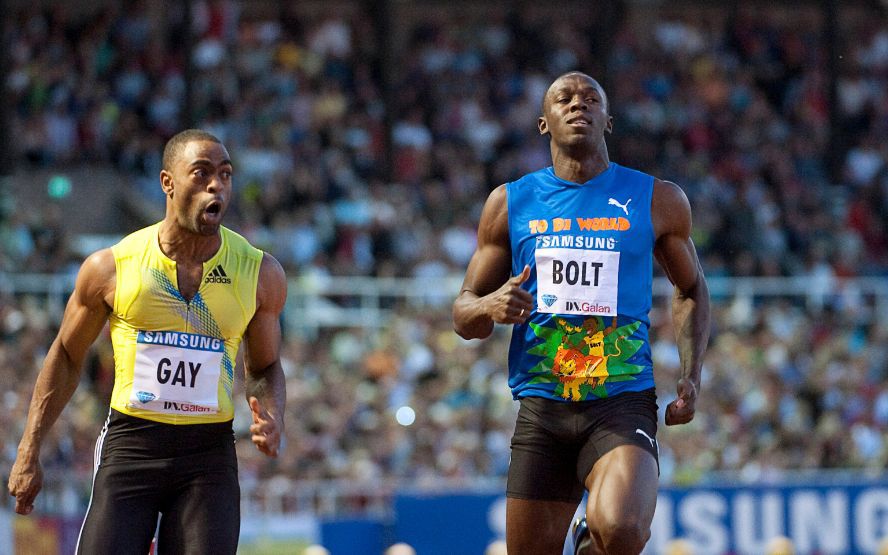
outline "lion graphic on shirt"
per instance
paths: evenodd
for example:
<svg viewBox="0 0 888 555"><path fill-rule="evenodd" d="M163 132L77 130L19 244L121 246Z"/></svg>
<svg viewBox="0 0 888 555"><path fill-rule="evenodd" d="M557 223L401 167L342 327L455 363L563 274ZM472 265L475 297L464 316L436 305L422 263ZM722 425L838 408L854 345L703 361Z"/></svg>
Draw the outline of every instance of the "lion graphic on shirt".
<svg viewBox="0 0 888 555"><path fill-rule="evenodd" d="M617 317L613 318L611 326L599 331L597 318L591 317L583 321L582 326L575 326L563 319L556 319L557 328L563 335L554 358L552 373L557 376L563 385L562 397L576 402L582 398L580 387L585 384L594 388L603 384L609 375L607 367L609 358L623 354L618 344L620 339L625 339L621 334L614 343L618 352L607 356L604 352L604 338L617 328ZM573 343L572 336L581 331L586 332L578 343Z"/></svg>

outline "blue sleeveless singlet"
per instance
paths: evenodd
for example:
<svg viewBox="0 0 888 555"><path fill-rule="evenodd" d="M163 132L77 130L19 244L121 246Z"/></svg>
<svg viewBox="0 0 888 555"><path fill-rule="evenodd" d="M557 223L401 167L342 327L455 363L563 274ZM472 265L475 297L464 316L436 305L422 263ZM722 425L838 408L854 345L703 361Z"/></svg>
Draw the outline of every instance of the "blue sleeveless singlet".
<svg viewBox="0 0 888 555"><path fill-rule="evenodd" d="M654 386L648 330L652 280L652 253L655 239L651 220L652 176L611 163L605 171L582 185L557 178L551 166L506 184L513 275L518 275L527 264L531 269L530 278L522 285L535 297L536 305L527 323L514 326L509 353L509 385L515 398L533 396L565 401L595 400L628 391L641 391Z"/></svg>

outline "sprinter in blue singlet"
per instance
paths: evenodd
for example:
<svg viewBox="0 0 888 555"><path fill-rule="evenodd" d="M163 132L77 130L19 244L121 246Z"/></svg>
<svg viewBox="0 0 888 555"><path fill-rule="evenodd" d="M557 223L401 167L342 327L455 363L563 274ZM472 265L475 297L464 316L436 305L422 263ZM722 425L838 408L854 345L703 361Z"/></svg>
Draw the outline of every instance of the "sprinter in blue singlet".
<svg viewBox="0 0 888 555"><path fill-rule="evenodd" d="M658 474L657 407L648 333L654 256L674 285L673 315L682 367L676 398L666 407L666 425L688 423L694 415L704 350L709 336L709 293L690 234L691 216L689 201L678 186L609 161L605 136L613 127L605 92L596 80L578 71L559 76L544 94L538 132L549 137L553 165L496 188L486 202L479 225L477 249L468 266L463 287L453 306L454 330L464 338L487 338L496 323L514 325L509 354L509 385L520 406L513 442L507 489L507 545L510 553L561 553L566 531L583 493L587 492L585 538L579 538L587 553L640 554L649 537L656 502Z"/></svg>

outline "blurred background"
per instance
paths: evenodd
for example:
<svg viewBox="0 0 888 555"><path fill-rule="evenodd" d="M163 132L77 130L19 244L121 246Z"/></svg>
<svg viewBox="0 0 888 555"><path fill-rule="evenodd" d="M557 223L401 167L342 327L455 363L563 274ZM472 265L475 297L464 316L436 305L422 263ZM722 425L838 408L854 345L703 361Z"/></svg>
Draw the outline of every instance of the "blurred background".
<svg viewBox="0 0 888 555"><path fill-rule="evenodd" d="M608 142L612 160L678 183L692 202L696 243L713 295L713 329L696 419L688 426L660 429L661 496L647 553L666 553L677 537L694 553L764 553L772 538L786 535L799 553L875 553L888 533L888 6L884 0L670 2L654 0L531 2L434 1L106 0L2 0L0 133L0 381L0 467L7 476L21 435L32 387L84 255L162 217L164 204L158 181L163 143L181 128L201 127L223 139L235 163L235 197L225 223L282 261L290 280L282 356L288 383L286 449L276 461L264 458L249 444L247 403L237 403L243 516L242 554L299 553L315 543L335 554L378 554L397 541L411 544L419 554L479 554L504 535L504 487L516 407L506 386L507 327L483 341L463 341L451 331L450 307L471 254L481 207L493 187L550 164L548 144L535 130L542 94L556 75L576 68L597 78L608 93L616 130ZM15 517L8 499L0 512L0 553L71 553L89 497L93 446L107 411L113 379L112 353L106 329L91 352L79 389L42 448L45 487L33 516ZM678 362L669 313L670 286L657 275L651 333L661 410L673 398Z"/></svg>

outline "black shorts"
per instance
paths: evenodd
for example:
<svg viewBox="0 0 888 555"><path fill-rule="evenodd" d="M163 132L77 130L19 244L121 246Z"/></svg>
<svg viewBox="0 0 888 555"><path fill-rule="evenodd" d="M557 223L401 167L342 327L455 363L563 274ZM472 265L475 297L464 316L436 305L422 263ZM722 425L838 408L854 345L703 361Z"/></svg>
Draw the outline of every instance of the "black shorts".
<svg viewBox="0 0 888 555"><path fill-rule="evenodd" d="M157 531L156 554L235 554L239 533L240 515L239 511L240 499L235 448L231 421L211 424L169 425L129 416L112 409L96 445L96 458L92 494L78 542L77 554L146 554Z"/></svg>
<svg viewBox="0 0 888 555"><path fill-rule="evenodd" d="M511 445L511 458L508 476L507 497L524 499L564 501L578 503L582 497L586 478L599 458L612 449L621 445L635 445L649 452L658 460L658 447L656 443L657 419L656 391L652 388L641 392L627 392L609 398L577 402L563 402L543 398L529 397L521 399L516 426Z"/></svg>

